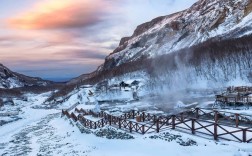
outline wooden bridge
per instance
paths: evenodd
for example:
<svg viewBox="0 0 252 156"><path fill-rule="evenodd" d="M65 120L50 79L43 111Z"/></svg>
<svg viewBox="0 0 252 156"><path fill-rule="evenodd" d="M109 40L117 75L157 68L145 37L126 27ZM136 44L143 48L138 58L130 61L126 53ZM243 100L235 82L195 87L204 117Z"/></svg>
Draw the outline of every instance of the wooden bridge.
<svg viewBox="0 0 252 156"><path fill-rule="evenodd" d="M119 116L116 116L103 112L96 114L94 112L76 108L75 111L78 115L74 113L69 114L67 110L62 110L62 114L75 121L79 121L84 127L92 129L103 128L106 124L126 131L139 133L142 134L150 133L154 132L158 133L164 131L168 129L172 129L187 133L190 133L194 135L201 136L209 138L230 140L230 141L245 142L249 143L252 142L252 116L241 114L237 114L228 112L213 110L206 110L198 108L176 114L170 115L161 115L159 116L147 113L146 112L132 111L125 113ZM85 115L92 115L101 118L101 119L97 121L93 121L85 118Z"/></svg>

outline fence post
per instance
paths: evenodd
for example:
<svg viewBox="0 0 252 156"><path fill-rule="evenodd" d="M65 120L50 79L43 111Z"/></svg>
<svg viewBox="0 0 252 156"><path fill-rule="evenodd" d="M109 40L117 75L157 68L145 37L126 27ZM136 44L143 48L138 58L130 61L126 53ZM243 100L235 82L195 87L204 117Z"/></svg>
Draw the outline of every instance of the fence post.
<svg viewBox="0 0 252 156"><path fill-rule="evenodd" d="M132 119L136 118L135 117L135 110L132 110L132 116L133 114Z"/></svg>
<svg viewBox="0 0 252 156"><path fill-rule="evenodd" d="M119 117L119 129L121 129L121 119Z"/></svg>
<svg viewBox="0 0 252 156"><path fill-rule="evenodd" d="M218 111L215 111L214 118L215 123L219 122L218 121Z"/></svg>
<svg viewBox="0 0 252 156"><path fill-rule="evenodd" d="M197 119L192 119L192 126L191 124L192 128L191 131L192 129L192 134L195 134L195 120Z"/></svg>
<svg viewBox="0 0 252 156"><path fill-rule="evenodd" d="M214 140L217 140L218 136L217 131L217 123L214 123Z"/></svg>
<svg viewBox="0 0 252 156"><path fill-rule="evenodd" d="M142 121L145 122L145 112L143 112L142 115Z"/></svg>
<svg viewBox="0 0 252 156"><path fill-rule="evenodd" d="M159 117L156 121L156 131L158 134L160 129L159 126Z"/></svg>
<svg viewBox="0 0 252 156"><path fill-rule="evenodd" d="M214 120L214 140L217 140L218 136L218 130L217 132L218 124L218 111L215 111Z"/></svg>
<svg viewBox="0 0 252 156"><path fill-rule="evenodd" d="M94 121L95 127L94 129L98 128L97 127L97 123L95 122Z"/></svg>
<svg viewBox="0 0 252 156"><path fill-rule="evenodd" d="M90 127L91 130L92 128L92 123L93 122L89 121Z"/></svg>
<svg viewBox="0 0 252 156"><path fill-rule="evenodd" d="M236 118L235 123L236 123L236 127L240 126L239 125L239 114L235 114Z"/></svg>
<svg viewBox="0 0 252 156"><path fill-rule="evenodd" d="M246 133L246 129L242 129L243 133L243 142L247 142Z"/></svg>
<svg viewBox="0 0 252 156"><path fill-rule="evenodd" d="M156 121L156 115L153 115L154 124Z"/></svg>
<svg viewBox="0 0 252 156"><path fill-rule="evenodd" d="M172 115L172 129L175 129L175 115Z"/></svg>
<svg viewBox="0 0 252 156"><path fill-rule="evenodd" d="M142 134L145 134L145 128L143 124L142 127Z"/></svg>
<svg viewBox="0 0 252 156"><path fill-rule="evenodd" d="M132 131L132 121L129 121L129 127L131 133Z"/></svg>

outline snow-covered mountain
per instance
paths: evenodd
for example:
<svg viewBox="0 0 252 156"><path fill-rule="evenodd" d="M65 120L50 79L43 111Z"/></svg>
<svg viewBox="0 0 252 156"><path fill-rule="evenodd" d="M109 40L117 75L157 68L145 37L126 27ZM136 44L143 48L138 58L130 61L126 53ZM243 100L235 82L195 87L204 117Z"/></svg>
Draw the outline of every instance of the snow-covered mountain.
<svg viewBox="0 0 252 156"><path fill-rule="evenodd" d="M0 88L15 88L27 86L45 86L52 83L53 82L43 80L39 78L29 77L12 71L6 67L4 65L0 64Z"/></svg>
<svg viewBox="0 0 252 156"><path fill-rule="evenodd" d="M147 73L145 78L148 82L147 85L156 84L153 86L162 86L166 85L165 88L175 87L190 88L196 84L204 86L206 88L213 88L217 86L236 85L232 82L237 82L238 86L242 83L247 84L252 82L252 67L251 63L252 55L252 46L251 42L252 38L252 0L200 0L187 9L170 15L158 17L149 22L139 25L134 32L132 36L122 38L119 45L110 55L106 57L105 62L95 71L89 74L82 75L70 81L65 88L57 93L61 96L72 91L76 87L86 84L95 84L125 75L130 73L141 77L141 72Z"/></svg>
<svg viewBox="0 0 252 156"><path fill-rule="evenodd" d="M150 58L160 55L174 52L184 48L199 44L210 39L210 38L217 37L224 39L236 38L251 34L252 32L252 13L251 15L252 7L252 0L200 0L186 10L169 15L156 18L149 22L139 25L134 32L132 36L122 38L118 47L108 56L107 56L104 64L100 66L98 70L107 70L124 63L136 60L144 56Z"/></svg>

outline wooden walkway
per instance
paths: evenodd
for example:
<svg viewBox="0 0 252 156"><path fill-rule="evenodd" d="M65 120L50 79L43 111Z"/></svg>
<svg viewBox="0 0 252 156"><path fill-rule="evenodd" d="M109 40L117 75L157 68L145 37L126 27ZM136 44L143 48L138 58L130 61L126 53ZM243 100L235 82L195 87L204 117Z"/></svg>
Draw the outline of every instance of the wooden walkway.
<svg viewBox="0 0 252 156"><path fill-rule="evenodd" d="M142 134L150 133L154 132L158 133L164 131L168 129L172 129L199 136L207 137L212 138L216 140L221 139L240 142L245 142L249 143L252 142L252 116L214 110L207 110L196 108L191 110L171 115L162 115L158 116L144 112L139 112L133 110L122 115L118 116L114 116L103 111L97 114L91 111L87 111L82 109L75 109L75 112L69 114L68 110L62 110L62 114L75 121L79 121L84 127L92 129L103 128L106 124L126 131L139 133ZM93 121L85 118L85 115L92 115L101 119L97 121Z"/></svg>
<svg viewBox="0 0 252 156"><path fill-rule="evenodd" d="M216 95L214 107L217 106L225 107L226 106L230 105L230 106L234 105L235 106L239 105L243 105L247 107L249 107L252 103L252 87L244 86L240 86L238 87L228 87L225 92L221 93L223 94Z"/></svg>

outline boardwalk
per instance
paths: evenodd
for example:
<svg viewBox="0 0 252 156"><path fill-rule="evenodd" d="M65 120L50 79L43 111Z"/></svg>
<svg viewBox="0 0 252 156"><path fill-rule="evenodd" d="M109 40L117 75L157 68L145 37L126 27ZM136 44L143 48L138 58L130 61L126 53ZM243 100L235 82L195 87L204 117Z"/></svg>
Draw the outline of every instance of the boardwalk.
<svg viewBox="0 0 252 156"><path fill-rule="evenodd" d="M228 87L225 92L221 93L223 94L216 95L215 105L213 106L219 106L224 107L230 105L230 106L232 105L234 106L243 105L247 107L249 107L252 103L252 87L244 86L241 86L237 87Z"/></svg>

